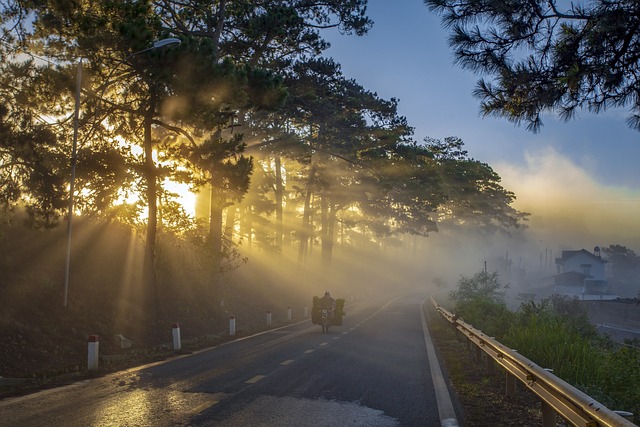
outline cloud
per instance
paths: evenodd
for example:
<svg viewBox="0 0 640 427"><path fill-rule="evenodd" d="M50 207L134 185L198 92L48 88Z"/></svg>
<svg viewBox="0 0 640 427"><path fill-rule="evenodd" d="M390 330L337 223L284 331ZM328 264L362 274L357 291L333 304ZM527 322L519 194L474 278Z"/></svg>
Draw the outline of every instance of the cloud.
<svg viewBox="0 0 640 427"><path fill-rule="evenodd" d="M508 163L497 163L493 166L503 179L503 186L517 195L515 208L532 214L529 222L530 230L540 240L555 244L564 249L589 249L596 245L622 244L637 251L640 240L640 189L618 186L605 185L598 182L596 178L569 158L549 147L525 154L525 166L520 166Z"/></svg>

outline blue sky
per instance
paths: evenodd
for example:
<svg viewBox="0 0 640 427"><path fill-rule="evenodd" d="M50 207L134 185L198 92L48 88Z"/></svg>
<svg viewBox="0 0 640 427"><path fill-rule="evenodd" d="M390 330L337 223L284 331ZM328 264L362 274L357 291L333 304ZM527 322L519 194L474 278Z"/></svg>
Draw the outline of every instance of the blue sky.
<svg viewBox="0 0 640 427"><path fill-rule="evenodd" d="M479 117L479 100L471 95L479 76L454 64L452 51L447 42L448 32L441 26L439 18L427 9L422 0L369 0L368 13L375 23L369 34L363 37L341 35L334 31L324 36L333 44L327 54L340 62L344 75L355 79L366 88L376 92L383 98L395 97L400 99L400 111L416 129L416 139L420 141L426 136L438 138L457 136L463 139L471 156L491 164L498 162L525 164L525 153L551 146L590 173L597 180L607 184L640 187L640 169L637 161L640 157L640 132L629 129L625 123L626 111L607 112L598 116L584 113L577 119L568 123L556 121L551 113L543 117L545 124L540 133L534 134L503 119Z"/></svg>
<svg viewBox="0 0 640 427"><path fill-rule="evenodd" d="M342 65L343 74L386 99L399 98L399 111L415 129L415 139L421 142L425 136L441 139L450 135L462 138L471 157L489 164L502 176L504 187L515 192L518 199L516 207L533 214L531 224L539 232L566 242L584 240L586 248L596 239L599 244L624 243L640 252L640 231L637 225L640 217L640 132L629 129L625 122L627 111L608 111L599 115L582 113L572 122L557 121L551 112L543 117L544 126L537 135L506 120L479 116L479 100L471 95L479 76L454 64L452 51L447 42L448 34L441 24L439 17L428 10L422 0L369 0L368 15L374 22L373 28L363 37L341 35L336 31L325 32L324 36L333 45L326 53ZM573 235L558 237L559 228ZM580 214L579 222L575 220L576 213Z"/></svg>

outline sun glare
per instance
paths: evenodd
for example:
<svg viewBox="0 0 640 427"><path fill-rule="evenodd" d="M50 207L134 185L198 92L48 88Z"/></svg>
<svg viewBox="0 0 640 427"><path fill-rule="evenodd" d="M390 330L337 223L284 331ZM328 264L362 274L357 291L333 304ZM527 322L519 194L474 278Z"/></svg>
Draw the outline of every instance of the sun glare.
<svg viewBox="0 0 640 427"><path fill-rule="evenodd" d="M168 191L176 195L176 200L182 207L189 216L195 217L196 195L195 193L191 191L188 184L175 182L170 180L165 180L163 184L164 188Z"/></svg>
<svg viewBox="0 0 640 427"><path fill-rule="evenodd" d="M189 185L184 183L180 183L166 178L162 183L163 189L175 195L175 200L185 211L187 215L195 217L196 205L196 194L190 190ZM134 204L138 202L139 196L135 192L125 191L118 199L116 204ZM142 147L131 143L119 137L120 145L130 150L133 155L139 157L143 155L143 151ZM153 159L154 163L159 164L158 153L155 149L153 152ZM146 219L147 215L146 209L140 212L140 219Z"/></svg>

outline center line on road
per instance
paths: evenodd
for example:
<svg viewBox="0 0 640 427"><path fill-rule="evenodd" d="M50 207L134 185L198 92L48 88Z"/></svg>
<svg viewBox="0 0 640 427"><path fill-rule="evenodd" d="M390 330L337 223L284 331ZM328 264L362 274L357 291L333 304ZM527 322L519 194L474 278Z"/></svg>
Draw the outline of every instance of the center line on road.
<svg viewBox="0 0 640 427"><path fill-rule="evenodd" d="M193 408L190 412L193 414L198 414L211 407L219 403L219 401L215 400L207 402L206 402L199 405Z"/></svg>
<svg viewBox="0 0 640 427"><path fill-rule="evenodd" d="M287 365L293 362L295 360L286 360L282 362L281 365Z"/></svg>
<svg viewBox="0 0 640 427"><path fill-rule="evenodd" d="M307 350L303 353L309 354L307 353L311 353L315 350L313 349L308 349L310 350Z"/></svg>
<svg viewBox="0 0 640 427"><path fill-rule="evenodd" d="M255 383L266 377L266 375L257 375L252 378L246 381L244 383L251 384Z"/></svg>
<svg viewBox="0 0 640 427"><path fill-rule="evenodd" d="M322 346L324 346L328 344L328 342L323 342L319 345Z"/></svg>

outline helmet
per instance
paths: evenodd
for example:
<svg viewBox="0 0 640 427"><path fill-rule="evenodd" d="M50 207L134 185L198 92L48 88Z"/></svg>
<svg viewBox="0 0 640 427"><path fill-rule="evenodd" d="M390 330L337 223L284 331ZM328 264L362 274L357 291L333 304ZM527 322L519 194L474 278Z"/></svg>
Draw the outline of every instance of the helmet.
<svg viewBox="0 0 640 427"><path fill-rule="evenodd" d="M326 296L330 296L330 294L328 290L326 291L325 291L324 295Z"/></svg>

